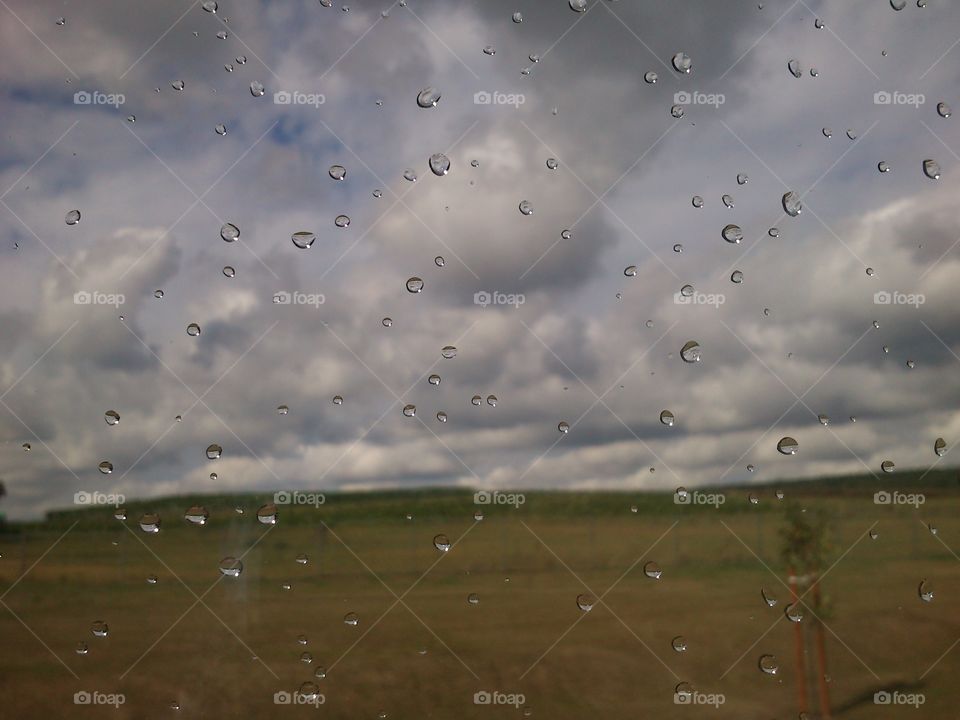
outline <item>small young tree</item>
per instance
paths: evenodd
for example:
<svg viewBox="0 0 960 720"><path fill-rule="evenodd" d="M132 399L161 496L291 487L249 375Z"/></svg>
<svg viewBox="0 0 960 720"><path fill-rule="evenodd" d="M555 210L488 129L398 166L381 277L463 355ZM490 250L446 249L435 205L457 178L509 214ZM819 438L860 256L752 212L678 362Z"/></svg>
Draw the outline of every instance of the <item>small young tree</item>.
<svg viewBox="0 0 960 720"><path fill-rule="evenodd" d="M785 509L785 522L780 531L781 545L781 558L787 569L794 602L803 597L801 605L811 608L816 617L807 624L814 632L818 668L816 672L821 717L828 720L831 716L827 679L827 667L824 629L821 620L829 613L819 585L820 574L826 565L833 550L830 538L828 514L820 507L809 508L792 502ZM798 679L801 712L806 712L806 659L804 629L797 623L795 638L797 645ZM798 585L802 592L797 592Z"/></svg>

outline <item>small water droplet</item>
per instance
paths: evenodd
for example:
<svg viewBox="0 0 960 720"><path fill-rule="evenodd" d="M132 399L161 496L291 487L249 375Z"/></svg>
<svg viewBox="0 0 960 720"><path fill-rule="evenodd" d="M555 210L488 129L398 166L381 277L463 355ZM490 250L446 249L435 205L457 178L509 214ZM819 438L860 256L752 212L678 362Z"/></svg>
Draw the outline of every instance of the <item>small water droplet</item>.
<svg viewBox="0 0 960 720"><path fill-rule="evenodd" d="M107 623L98 619L91 624L91 632L95 637L104 638L108 636L109 630Z"/></svg>
<svg viewBox="0 0 960 720"><path fill-rule="evenodd" d="M139 526L144 533L155 534L160 531L161 523L161 517L156 513L147 512L142 513L138 521Z"/></svg>
<svg viewBox="0 0 960 720"><path fill-rule="evenodd" d="M521 214L528 216L533 214L533 208L532 204L528 200L524 200L520 202L518 207Z"/></svg>
<svg viewBox="0 0 960 720"><path fill-rule="evenodd" d="M658 74L653 71L649 71L644 74L644 79L647 84L656 84L658 81Z"/></svg>
<svg viewBox="0 0 960 720"><path fill-rule="evenodd" d="M918 595L923 602L931 602L934 598L934 592L929 587L926 579L920 581L918 588Z"/></svg>
<svg viewBox="0 0 960 720"><path fill-rule="evenodd" d="M222 455L223 450L221 446L217 444L212 444L207 447L205 452L207 459L212 460L219 459Z"/></svg>
<svg viewBox="0 0 960 720"><path fill-rule="evenodd" d="M264 95L265 89L264 85L258 81L252 81L249 86L250 92L253 97L260 97Z"/></svg>
<svg viewBox="0 0 960 720"><path fill-rule="evenodd" d="M597 600L591 594L582 594L577 596L576 601L578 608L584 612L590 612L593 608Z"/></svg>
<svg viewBox="0 0 960 720"><path fill-rule="evenodd" d="M675 416L671 411L667 410L663 410L660 414L660 422L664 425L670 427L674 425L675 420Z"/></svg>
<svg viewBox="0 0 960 720"><path fill-rule="evenodd" d="M205 507L198 505L194 505L187 509L184 514L184 520L193 525L202 526L206 524L209 518L209 512Z"/></svg>
<svg viewBox="0 0 960 720"><path fill-rule="evenodd" d="M661 580L662 571L657 562L649 561L643 566L643 571L646 577L657 580Z"/></svg>
<svg viewBox="0 0 960 720"><path fill-rule="evenodd" d="M759 669L764 673L770 675L776 675L779 669L778 663L776 659L773 655L763 655L759 658L758 665Z"/></svg>
<svg viewBox="0 0 960 720"><path fill-rule="evenodd" d="M798 79L802 77L802 70L799 61L796 59L792 59L788 61L788 69L791 75Z"/></svg>
<svg viewBox="0 0 960 720"><path fill-rule="evenodd" d="M743 272L739 270L735 270L731 275L730 279L733 283L738 284L742 283L743 279Z"/></svg>
<svg viewBox="0 0 960 720"><path fill-rule="evenodd" d="M412 404L408 404L403 407L402 412L404 416L409 417L415 417L416 413L416 406Z"/></svg>
<svg viewBox="0 0 960 720"><path fill-rule="evenodd" d="M231 243L240 238L240 231L238 227L231 223L226 223L221 227L220 232L221 238L226 242Z"/></svg>
<svg viewBox="0 0 960 720"><path fill-rule="evenodd" d="M458 351L455 346L446 346L441 349L441 354L444 359L452 359L456 357Z"/></svg>
<svg viewBox="0 0 960 720"><path fill-rule="evenodd" d="M433 544L436 549L442 552L447 552L451 549L451 544L449 538L444 534L437 534L433 539Z"/></svg>
<svg viewBox="0 0 960 720"><path fill-rule="evenodd" d="M114 410L109 410L105 412L105 420L107 424L111 426L116 425L120 422L120 416L118 412Z"/></svg>
<svg viewBox="0 0 960 720"><path fill-rule="evenodd" d="M416 294L422 292L424 286L424 282L421 278L415 277L410 277L406 282L406 289L411 293Z"/></svg>

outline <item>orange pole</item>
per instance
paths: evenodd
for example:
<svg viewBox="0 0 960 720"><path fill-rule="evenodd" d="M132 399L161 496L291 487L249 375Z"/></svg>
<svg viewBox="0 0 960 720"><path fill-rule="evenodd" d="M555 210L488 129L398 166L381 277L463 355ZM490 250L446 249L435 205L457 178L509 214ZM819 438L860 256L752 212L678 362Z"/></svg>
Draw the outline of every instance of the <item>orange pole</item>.
<svg viewBox="0 0 960 720"><path fill-rule="evenodd" d="M822 717L826 720L830 720L831 716L830 703L827 681L827 671L824 629L822 623L818 621L816 628L816 640L819 671L818 678L819 699ZM814 602L819 613L821 607L821 599L819 581L819 576L815 576L813 588Z"/></svg>
<svg viewBox="0 0 960 720"><path fill-rule="evenodd" d="M797 684L799 711L802 715L808 712L806 678L806 670L803 632L800 623L794 623L795 654L797 670ZM793 604L797 603L799 599L797 588L796 576L794 569L788 567L789 577L789 585Z"/></svg>

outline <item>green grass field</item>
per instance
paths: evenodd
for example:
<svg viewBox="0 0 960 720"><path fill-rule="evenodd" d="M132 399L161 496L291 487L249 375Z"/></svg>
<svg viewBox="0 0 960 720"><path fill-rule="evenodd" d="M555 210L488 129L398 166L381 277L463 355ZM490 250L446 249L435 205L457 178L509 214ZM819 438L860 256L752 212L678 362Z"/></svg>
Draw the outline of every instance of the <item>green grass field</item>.
<svg viewBox="0 0 960 720"><path fill-rule="evenodd" d="M778 501L772 488L750 488L760 501L752 505L746 489L727 489L721 508L677 505L670 494L530 493L521 507L483 506L484 520L476 521L472 492L436 491L329 496L322 507L281 506L276 526L259 524L255 510L271 496L180 498L127 504L128 520L115 520L111 506L50 514L45 522L8 526L0 536L0 638L0 716L7 718L107 716L117 718L331 717L336 718L646 717L796 718L799 714L794 626L783 615L789 600L779 534L788 503L829 514L832 566L823 581L829 692L834 716L847 718L952 717L960 692L953 679L960 666L958 608L960 555L960 486L953 471L916 476L891 475L884 488L926 493L922 507L875 505L876 480L852 478L782 485L787 497ZM325 699L320 707L275 705L275 692L296 690L314 680ZM686 681L701 693L722 693L720 707L675 705L674 687ZM923 707L875 706L872 694L883 689L924 694ZM474 704L474 693L485 690L524 695L523 708ZM120 708L76 706L74 692L123 693ZM159 512L164 522L158 535L142 533L136 520L145 509ZM206 527L189 526L181 516L194 501L211 512ZM242 575L223 577L217 567L224 556L244 556ZM778 674L762 674L757 659L767 653L778 658ZM576 597L587 592L604 597L588 613L578 608ZM652 559L663 569L659 581L646 577L642 567ZM921 602L917 587L924 578L934 592L933 602ZM432 545L440 532L456 544L445 554ZM94 637L90 625L98 619L110 625L107 638ZM814 619L808 610L800 625L812 639ZM671 649L674 636L686 638L686 653ZM761 587L779 600L772 609L761 599ZM343 622L349 612L360 616L355 627ZM85 656L75 651L81 640L90 648Z"/></svg>

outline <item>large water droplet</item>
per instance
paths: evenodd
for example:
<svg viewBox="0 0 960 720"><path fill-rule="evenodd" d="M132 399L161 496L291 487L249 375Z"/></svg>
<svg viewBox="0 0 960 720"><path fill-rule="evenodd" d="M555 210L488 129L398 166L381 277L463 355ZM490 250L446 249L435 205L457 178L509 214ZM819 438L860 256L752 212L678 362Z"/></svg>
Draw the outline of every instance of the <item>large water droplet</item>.
<svg viewBox="0 0 960 720"><path fill-rule="evenodd" d="M406 282L406 288L408 292L416 294L422 292L424 286L424 282L421 278L417 277L410 277Z"/></svg>
<svg viewBox="0 0 960 720"><path fill-rule="evenodd" d="M264 95L265 89L264 85L258 81L252 81L250 84L250 91L252 96L256 97L260 97Z"/></svg>
<svg viewBox="0 0 960 720"><path fill-rule="evenodd" d="M675 54L672 59L672 65L677 72L685 74L690 73L692 69L692 60L689 55L681 51Z"/></svg>
<svg viewBox="0 0 960 720"><path fill-rule="evenodd" d="M437 534L433 539L434 547L438 550L442 552L447 552L451 549L451 544L449 538L444 534Z"/></svg>
<svg viewBox="0 0 960 720"><path fill-rule="evenodd" d="M187 509L184 514L184 520L190 524L202 526L206 524L209 518L209 512L205 507L198 505L194 505Z"/></svg>
<svg viewBox="0 0 960 720"><path fill-rule="evenodd" d="M268 525L275 525L278 520L278 509L274 503L267 503L258 508L257 513L257 519L261 524Z"/></svg>
<svg viewBox="0 0 960 720"><path fill-rule="evenodd" d="M451 165L449 158L444 153L436 153L431 155L428 162L431 171L437 176L443 176L448 173Z"/></svg>
<svg viewBox="0 0 960 720"><path fill-rule="evenodd" d="M732 224L727 224L722 231L722 237L728 242L734 244L739 244L743 238L743 231L738 225Z"/></svg>
<svg viewBox="0 0 960 720"><path fill-rule="evenodd" d="M308 231L299 231L291 234L291 242L297 247L301 249L309 249L314 243L316 239L315 233Z"/></svg>
<svg viewBox="0 0 960 720"><path fill-rule="evenodd" d="M700 362L701 358L701 349L698 342L691 340L684 344L680 352L681 359L685 362L690 363Z"/></svg>
<svg viewBox="0 0 960 720"><path fill-rule="evenodd" d="M219 459L221 457L223 450L221 446L217 444L212 444L207 447L205 452L208 459L211 460Z"/></svg>
<svg viewBox="0 0 960 720"><path fill-rule="evenodd" d="M802 202L800 197L795 191L789 191L782 196L782 205L785 213L791 217L796 217L802 213Z"/></svg>
<svg viewBox="0 0 960 720"><path fill-rule="evenodd" d="M576 599L576 603L579 609L585 612L591 611L596 602L596 598L589 594L580 594Z"/></svg>
<svg viewBox="0 0 960 720"><path fill-rule="evenodd" d="M222 239L226 242L231 243L237 240L240 236L240 231L238 227L231 223L226 223L221 227L220 234Z"/></svg>
<svg viewBox="0 0 960 720"><path fill-rule="evenodd" d="M779 669L778 663L776 659L773 655L763 655L759 658L758 667L763 673L771 675L776 675Z"/></svg>
<svg viewBox="0 0 960 720"><path fill-rule="evenodd" d="M418 94L417 99L417 104L422 108L431 108L436 106L442 94L436 89L432 87L423 88Z"/></svg>
<svg viewBox="0 0 960 720"><path fill-rule="evenodd" d="M81 214L79 210L71 210L66 213L65 218L65 222L68 226L72 226L78 224L81 218Z"/></svg>
<svg viewBox="0 0 960 720"><path fill-rule="evenodd" d="M228 577L236 578L240 576L243 570L243 564L241 560L231 556L227 556L222 559L218 566L219 571L224 575Z"/></svg>
<svg viewBox="0 0 960 720"><path fill-rule="evenodd" d="M798 79L802 77L802 69L798 60L792 59L788 61L788 69L791 75Z"/></svg>
<svg viewBox="0 0 960 720"><path fill-rule="evenodd" d="M160 516L157 513L145 512L140 517L138 521L139 526L143 532L153 534L160 532L161 522Z"/></svg>
<svg viewBox="0 0 960 720"><path fill-rule="evenodd" d="M923 171L926 176L932 179L936 180L940 179L941 169L938 163L934 160L930 159L923 160Z"/></svg>
<svg viewBox="0 0 960 720"><path fill-rule="evenodd" d="M798 449L798 443L793 437L785 436L778 441L777 445L777 449L781 454L788 455L795 455Z"/></svg>
<svg viewBox="0 0 960 720"><path fill-rule="evenodd" d="M929 587L926 579L920 581L918 588L918 594L921 600L925 602L931 602L934 598L934 592Z"/></svg>
<svg viewBox="0 0 960 720"><path fill-rule="evenodd" d="M934 445L934 452L938 457L942 457L946 452L946 444L944 438L936 438Z"/></svg>

